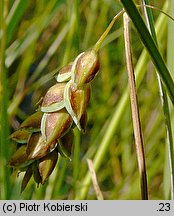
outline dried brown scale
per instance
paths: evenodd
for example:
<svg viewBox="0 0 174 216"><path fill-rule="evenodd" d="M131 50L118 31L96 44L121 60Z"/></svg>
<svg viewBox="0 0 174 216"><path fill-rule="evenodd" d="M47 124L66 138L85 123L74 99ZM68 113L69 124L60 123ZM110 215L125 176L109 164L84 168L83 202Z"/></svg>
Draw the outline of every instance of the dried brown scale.
<svg viewBox="0 0 174 216"><path fill-rule="evenodd" d="M47 180L49 176L50 176L54 169L56 165L58 158L58 153L56 148L55 150L39 160L38 167L39 173L41 177L41 182L39 183L44 184Z"/></svg>
<svg viewBox="0 0 174 216"><path fill-rule="evenodd" d="M48 113L46 117L45 131L46 139L46 145L50 145L51 143L56 141L60 138L69 130L71 126L73 121L70 115L66 111L65 109L61 109L60 111L52 113Z"/></svg>
<svg viewBox="0 0 174 216"><path fill-rule="evenodd" d="M70 72L71 72L73 62L70 63L62 68L60 69L59 74L60 75Z"/></svg>
<svg viewBox="0 0 174 216"><path fill-rule="evenodd" d="M85 111L82 115L79 121L80 123L81 128L82 130L81 129L82 133L85 133L86 132L87 120L87 111Z"/></svg>
<svg viewBox="0 0 174 216"><path fill-rule="evenodd" d="M74 82L78 85L76 86L81 86L85 84L90 82L95 76L97 73L99 69L99 63L98 52L97 54L94 50L90 50L81 55L77 62L75 69L74 76Z"/></svg>
<svg viewBox="0 0 174 216"><path fill-rule="evenodd" d="M90 96L90 85L88 84L86 85L82 88L77 89L73 88L73 84L70 88L70 100L72 108L77 117L77 118L79 121L81 117L86 110L87 106L89 102Z"/></svg>
<svg viewBox="0 0 174 216"><path fill-rule="evenodd" d="M21 194L23 192L27 185L32 176L32 166L30 166L32 165L28 166L28 168L25 173L24 177L22 181L21 190Z"/></svg>
<svg viewBox="0 0 174 216"><path fill-rule="evenodd" d="M44 107L48 106L54 103L56 103L62 101L63 101L64 90L66 83L60 83L56 84L49 89L44 97L43 101L41 106Z"/></svg>
<svg viewBox="0 0 174 216"><path fill-rule="evenodd" d="M55 77L58 82L64 82L70 80L71 76L71 73L73 62L70 63L62 68L61 69L59 72L59 74Z"/></svg>
<svg viewBox="0 0 174 216"><path fill-rule="evenodd" d="M35 162L28 166L27 170L26 171L23 179L21 189L21 193L25 189L31 177L33 176L35 181L38 185L39 187L39 184L44 184L47 180L50 175L54 169L57 162L58 157L58 153L56 149L54 151L48 154L40 159L35 161Z"/></svg>
<svg viewBox="0 0 174 216"><path fill-rule="evenodd" d="M46 142L43 137L40 133L33 133L27 145L26 154L28 155L28 159L38 159L45 156L46 155L53 149L55 148L56 142L55 143L51 143L51 145L46 145Z"/></svg>
<svg viewBox="0 0 174 216"><path fill-rule="evenodd" d="M39 185L42 181L41 175L40 174L39 169L38 165L39 167L39 161L36 161L36 162L32 164L32 174L34 178L34 179L38 186L39 186Z"/></svg>
<svg viewBox="0 0 174 216"><path fill-rule="evenodd" d="M74 134L73 133L71 129L66 135L59 139L58 145L58 149L61 155L65 157L70 158L72 153L73 145Z"/></svg>

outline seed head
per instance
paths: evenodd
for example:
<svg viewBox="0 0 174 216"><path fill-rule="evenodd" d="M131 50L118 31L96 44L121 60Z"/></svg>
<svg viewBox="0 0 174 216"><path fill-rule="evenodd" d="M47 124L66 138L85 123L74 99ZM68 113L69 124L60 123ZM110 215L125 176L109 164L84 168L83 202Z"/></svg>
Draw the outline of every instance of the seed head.
<svg viewBox="0 0 174 216"><path fill-rule="evenodd" d="M13 167L25 172L21 188L21 192L25 189L32 175L37 185L45 183L54 169L58 159L58 153L62 156L70 159L72 154L73 146L73 139L74 137L72 129L73 125L77 126L83 133L86 129L87 119L87 108L90 98L90 86L89 82L95 77L99 68L99 64L98 53L93 50L92 50L79 54L73 62L62 68L56 77L57 83L48 89L41 103L39 110L29 117L22 123L17 131L11 134L10 138L18 143L16 152L12 156L8 164Z"/></svg>

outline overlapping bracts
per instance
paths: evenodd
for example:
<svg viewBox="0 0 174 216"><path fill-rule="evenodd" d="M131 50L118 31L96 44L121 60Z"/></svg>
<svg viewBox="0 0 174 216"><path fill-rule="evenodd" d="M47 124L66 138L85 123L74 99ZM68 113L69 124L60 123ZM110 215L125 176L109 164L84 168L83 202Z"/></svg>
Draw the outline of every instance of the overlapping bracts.
<svg viewBox="0 0 174 216"><path fill-rule="evenodd" d="M56 77L57 83L46 92L40 107L35 113L27 118L20 126L18 130L11 134L10 138L16 142L17 142L17 150L12 156L8 164L21 172L24 171L25 173L22 183L21 191L23 191L27 185L32 175L37 184L44 184L54 169L60 153L64 157L71 157L73 145L73 127L76 126L80 131L85 132L87 121L87 108L90 98L90 83L98 72L99 68L99 62L98 53L92 50L79 54L75 60L61 69Z"/></svg>

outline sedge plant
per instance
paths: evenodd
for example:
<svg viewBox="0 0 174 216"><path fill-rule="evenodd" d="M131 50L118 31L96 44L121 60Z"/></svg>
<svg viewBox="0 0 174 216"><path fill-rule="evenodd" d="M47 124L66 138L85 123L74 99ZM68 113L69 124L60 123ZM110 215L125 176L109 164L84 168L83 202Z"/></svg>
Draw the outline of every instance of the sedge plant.
<svg viewBox="0 0 174 216"><path fill-rule="evenodd" d="M47 185L47 181L52 177L54 168L57 172L57 161L64 163L56 176L60 176L58 184L54 183L48 191L43 186L43 191L39 188L38 196L44 193L52 191L52 195L50 194L51 199L55 193L55 189L60 190L67 166L67 160L61 160L62 156L71 159L74 146L73 141L73 132L76 134L75 140L79 143L79 134L75 128L85 133L87 122L87 106L89 102L91 91L90 83L98 72L99 68L99 63L102 58L98 53L104 40L110 31L117 18L121 16L127 8L124 1L122 2L125 7L112 21L104 33L94 46L90 49L77 55L73 61L60 69L58 75L56 69L56 83L49 88L37 106L36 112L28 117L19 125L17 130L8 137L15 141L17 148L7 164L24 173L22 181L21 191L27 190L27 186L32 176L37 184L42 184ZM71 27L67 26L62 30L62 34L57 37L50 47L49 51L37 69L37 74L31 76L29 84L21 94L16 91L17 96L12 102L8 109L10 116L13 116L17 108L27 93L47 82L48 77L55 75L55 70L52 74L46 75L37 81L37 79L41 74L43 68L49 63L50 53L54 53L59 46L66 34L69 28L72 28L71 34L69 34L69 39L72 38L73 31L75 31L75 23L79 22L78 15L75 19L73 16L73 25ZM101 165L103 157L109 146L110 141L118 124L118 120L127 105L127 87L125 92L110 122L105 125L105 135L95 155L93 150L94 160L94 169L97 172ZM35 40L54 14L60 3L53 1L46 10L45 13L50 14L46 20L41 16L42 20L34 23L33 27L38 25L38 32L34 33L32 27L28 30L30 38L26 36L26 41L25 46L19 46L18 51L12 57L8 56L5 63L9 67L26 46L32 45L30 49L31 53L25 54L30 57L29 61L32 62L31 54L33 53L32 47L35 45ZM149 48L148 44L144 43L156 66L158 65L158 70L171 101L173 102L173 82L169 72L164 63L158 50L153 44L151 36L147 36L153 46ZM83 177L74 197L78 199L83 199L86 197L90 183L90 176L87 170L83 179ZM63 63L67 63L69 52L72 45L70 42ZM13 54L13 46L11 46L7 53ZM26 78L26 74L20 78L23 84ZM76 172L74 176L77 181L80 177ZM75 146L76 154L80 154L76 144ZM30 44L30 39L34 37L33 44ZM75 7L75 12L74 16L77 15L77 7ZM89 34L85 40L89 42ZM137 86L139 86L140 78L138 78ZM139 35L148 33L144 29L144 32ZM141 38L143 42L148 38ZM90 150L97 148L91 146ZM147 54L142 58L147 59ZM76 163L76 168L81 166ZM25 63L21 68L25 69ZM24 5L24 9L28 5Z"/></svg>

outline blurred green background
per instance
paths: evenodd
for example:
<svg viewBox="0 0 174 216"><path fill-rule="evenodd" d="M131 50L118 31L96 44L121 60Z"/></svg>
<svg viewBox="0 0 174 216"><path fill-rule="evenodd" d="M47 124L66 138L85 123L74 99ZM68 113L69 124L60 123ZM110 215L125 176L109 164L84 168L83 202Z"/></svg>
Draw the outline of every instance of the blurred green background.
<svg viewBox="0 0 174 216"><path fill-rule="evenodd" d="M117 21L105 41L100 51L100 72L92 84L91 100L88 109L88 124L86 134L80 134L75 128L74 152L71 161L60 157L56 168L45 185L37 187L32 179L24 192L20 195L21 173L18 178L11 174L12 170L6 166L7 161L15 148L15 144L7 138L19 125L24 119L35 111L36 104L50 86L56 82L54 75L59 68L74 60L79 53L92 47L97 41L115 15L122 9L121 2L114 0L54 0L50 1L42 0L25 1L21 0L1 0L1 27L0 31L1 45L1 62L4 58L5 66L1 67L1 75L0 92L5 88L5 94L0 94L1 123L0 127L1 133L0 172L0 199L97 199L93 186L90 182L87 163L87 158L94 160L98 183L105 199L141 199L139 176L134 140L131 114L129 96L127 88L127 77L124 46L122 17ZM168 167L168 157L166 153L166 137L163 110L161 106L157 79L154 67L147 55L136 31L131 22L131 41L134 65L139 74L137 78L139 107L144 139L149 195L149 199L170 199L170 175ZM162 20L158 23L157 37L160 51L170 69L174 71L173 58L174 44L171 40L174 30L174 23L159 12L153 11L155 23L160 16ZM172 1L149 1L161 10L166 3L166 10L171 3L169 14L174 8ZM2 17L5 11L6 24L4 27ZM173 122L173 111L171 107L171 121ZM2 38L2 29L7 33ZM142 1L136 1L138 5ZM89 188L85 189L88 184Z"/></svg>

